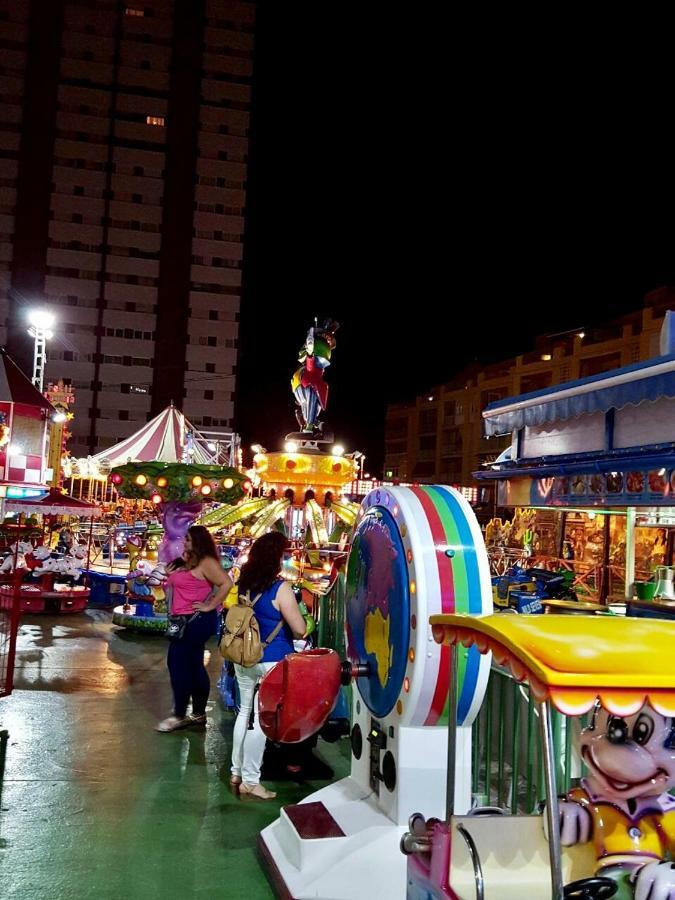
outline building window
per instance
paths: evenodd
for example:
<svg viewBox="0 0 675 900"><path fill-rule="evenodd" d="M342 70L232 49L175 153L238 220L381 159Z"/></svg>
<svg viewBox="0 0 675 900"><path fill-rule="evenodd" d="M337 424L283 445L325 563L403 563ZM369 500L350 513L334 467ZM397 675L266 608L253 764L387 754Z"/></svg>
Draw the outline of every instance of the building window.
<svg viewBox="0 0 675 900"><path fill-rule="evenodd" d="M207 400L213 400L214 396L214 392L211 390L205 390L204 393L204 399Z"/></svg>
<svg viewBox="0 0 675 900"><path fill-rule="evenodd" d="M144 176L144 168L141 166L134 166L133 169L133 174L136 176Z"/></svg>
<svg viewBox="0 0 675 900"><path fill-rule="evenodd" d="M211 347L213 347L217 346L217 340L215 336L208 336L207 341L207 345Z"/></svg>
<svg viewBox="0 0 675 900"><path fill-rule="evenodd" d="M126 7L125 10L125 15L129 16L140 17L144 17L145 13L143 9L133 8Z"/></svg>
<svg viewBox="0 0 675 900"><path fill-rule="evenodd" d="M127 421L129 420L129 411L127 410L121 410L118 412L118 416L120 420Z"/></svg>
<svg viewBox="0 0 675 900"><path fill-rule="evenodd" d="M210 310L209 313L209 320L216 321L218 320L218 311L216 310Z"/></svg>
<svg viewBox="0 0 675 900"><path fill-rule="evenodd" d="M215 368L215 364L211 363L206 363L205 366L205 371L208 373L215 373L216 369Z"/></svg>
<svg viewBox="0 0 675 900"><path fill-rule="evenodd" d="M165 126L165 118L162 116L146 116L146 124L154 126Z"/></svg>

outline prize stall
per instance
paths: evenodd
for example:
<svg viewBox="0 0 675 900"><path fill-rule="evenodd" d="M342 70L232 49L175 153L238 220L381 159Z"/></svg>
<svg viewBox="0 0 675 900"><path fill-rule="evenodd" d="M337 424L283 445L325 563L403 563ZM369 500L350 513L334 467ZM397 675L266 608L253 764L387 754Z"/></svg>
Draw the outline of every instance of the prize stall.
<svg viewBox="0 0 675 900"><path fill-rule="evenodd" d="M514 522L527 520L520 534L520 544L529 543L526 564L567 568L574 573L579 592L603 603L623 599L631 601L643 582L654 581L664 599L674 600L672 566L675 513L672 496L675 489L675 355L669 343L670 313L664 324L661 357L587 378L492 403L483 412L486 436L512 434L512 444L486 471L476 473L476 479L497 481L499 506L514 508ZM493 522L486 532L487 544L504 523Z"/></svg>

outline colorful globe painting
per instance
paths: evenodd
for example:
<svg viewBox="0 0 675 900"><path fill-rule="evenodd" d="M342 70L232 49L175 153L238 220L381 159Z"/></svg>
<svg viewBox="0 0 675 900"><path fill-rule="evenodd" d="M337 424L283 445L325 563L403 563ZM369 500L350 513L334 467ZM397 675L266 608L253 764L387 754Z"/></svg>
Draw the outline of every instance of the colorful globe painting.
<svg viewBox="0 0 675 900"><path fill-rule="evenodd" d="M395 520L384 508L375 507L368 511L357 527L350 554L347 572L347 652L352 663L366 663L369 667L369 676L358 678L358 687L364 701L375 716L385 716L391 711L401 691L406 669L409 637L410 601L405 552Z"/></svg>

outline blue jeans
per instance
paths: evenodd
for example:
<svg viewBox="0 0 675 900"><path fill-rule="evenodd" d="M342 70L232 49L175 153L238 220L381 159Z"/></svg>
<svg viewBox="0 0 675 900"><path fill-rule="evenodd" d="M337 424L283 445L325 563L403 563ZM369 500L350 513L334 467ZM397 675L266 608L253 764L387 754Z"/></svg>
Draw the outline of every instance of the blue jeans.
<svg viewBox="0 0 675 900"><path fill-rule="evenodd" d="M190 699L192 699L192 714L196 716L204 716L210 690L210 680L204 664L204 650L206 642L216 633L218 625L218 615L216 610L206 613L201 613L192 621L188 623L183 636L180 640L170 642L167 659L174 699L174 714L181 719L186 715Z"/></svg>

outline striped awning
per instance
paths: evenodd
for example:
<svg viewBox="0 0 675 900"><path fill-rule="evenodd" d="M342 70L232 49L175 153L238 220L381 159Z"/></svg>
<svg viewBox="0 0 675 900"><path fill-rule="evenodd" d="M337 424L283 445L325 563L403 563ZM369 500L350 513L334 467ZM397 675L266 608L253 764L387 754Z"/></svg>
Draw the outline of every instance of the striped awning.
<svg viewBox="0 0 675 900"><path fill-rule="evenodd" d="M525 426L540 426L559 421L565 421L583 415L617 409L646 402L653 402L663 398L675 399L675 353L666 355L582 379L568 382L552 387L500 400L489 404L482 413L485 435L490 436L510 433Z"/></svg>
<svg viewBox="0 0 675 900"><path fill-rule="evenodd" d="M158 461L170 463L185 462L193 462L201 464L209 464L211 459L201 445L202 437L180 411L171 405L130 437L108 449L101 452L92 457L97 463L107 463L111 467L119 466L131 461L147 462Z"/></svg>

